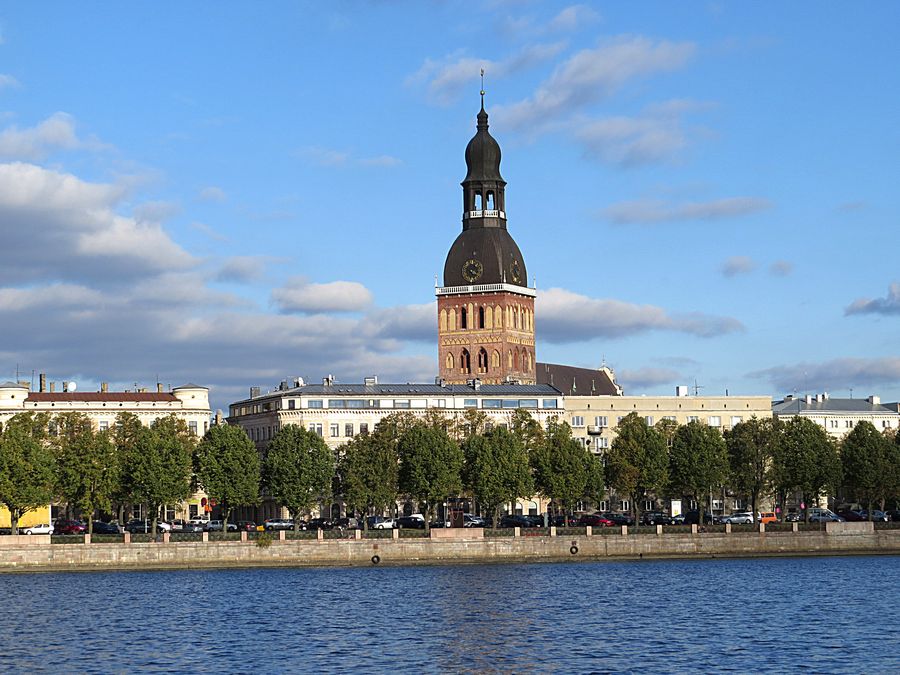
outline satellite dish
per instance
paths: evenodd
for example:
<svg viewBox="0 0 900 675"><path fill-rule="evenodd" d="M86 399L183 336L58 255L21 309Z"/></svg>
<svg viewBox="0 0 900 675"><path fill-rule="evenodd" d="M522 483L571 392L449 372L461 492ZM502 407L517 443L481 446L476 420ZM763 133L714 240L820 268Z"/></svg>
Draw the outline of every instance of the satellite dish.
<svg viewBox="0 0 900 675"><path fill-rule="evenodd" d="M71 392L75 392L77 388L77 384L74 381L69 383L68 387L68 391Z"/></svg>

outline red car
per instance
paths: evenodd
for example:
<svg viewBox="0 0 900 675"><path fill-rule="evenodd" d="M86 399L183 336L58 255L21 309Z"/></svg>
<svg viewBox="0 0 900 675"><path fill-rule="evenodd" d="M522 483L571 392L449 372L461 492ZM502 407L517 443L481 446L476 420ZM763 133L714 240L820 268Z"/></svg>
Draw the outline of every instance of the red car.
<svg viewBox="0 0 900 675"><path fill-rule="evenodd" d="M54 534L83 534L87 532L87 527L83 522L76 520L57 520L54 525Z"/></svg>
<svg viewBox="0 0 900 675"><path fill-rule="evenodd" d="M614 522L598 514L583 514L578 521L580 526L603 527L611 527L616 526Z"/></svg>

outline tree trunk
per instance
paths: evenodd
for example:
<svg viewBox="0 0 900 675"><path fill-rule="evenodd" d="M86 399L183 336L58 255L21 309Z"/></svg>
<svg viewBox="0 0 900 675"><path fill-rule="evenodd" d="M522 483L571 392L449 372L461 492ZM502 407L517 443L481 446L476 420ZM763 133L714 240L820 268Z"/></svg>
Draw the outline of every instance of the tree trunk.
<svg viewBox="0 0 900 675"><path fill-rule="evenodd" d="M18 524L20 516L20 509L16 508L9 508L11 524L10 534L14 535L18 534Z"/></svg>
<svg viewBox="0 0 900 675"><path fill-rule="evenodd" d="M223 515L223 526L222 528L223 534L228 532L228 520L231 512L231 508L223 505L222 511Z"/></svg>
<svg viewBox="0 0 900 675"><path fill-rule="evenodd" d="M494 506L493 511L492 530L496 531L499 525L500 517L500 504Z"/></svg>
<svg viewBox="0 0 900 675"><path fill-rule="evenodd" d="M634 526L637 527L640 523L640 514L639 501L637 495L635 494L632 499L632 509L634 517Z"/></svg>
<svg viewBox="0 0 900 675"><path fill-rule="evenodd" d="M751 503L753 522L758 524L758 499L759 495L758 491L754 490L751 494Z"/></svg>
<svg viewBox="0 0 900 675"><path fill-rule="evenodd" d="M425 514L425 532L426 536L430 536L431 518L431 514L432 508L430 503L426 503Z"/></svg>

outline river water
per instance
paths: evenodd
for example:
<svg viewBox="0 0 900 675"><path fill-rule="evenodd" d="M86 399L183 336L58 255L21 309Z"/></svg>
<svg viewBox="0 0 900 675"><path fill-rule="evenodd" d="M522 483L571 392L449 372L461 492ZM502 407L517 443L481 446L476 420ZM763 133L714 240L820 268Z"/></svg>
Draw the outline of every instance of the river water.
<svg viewBox="0 0 900 675"><path fill-rule="evenodd" d="M382 672L417 673L468 672L810 672L851 673L900 672L900 556L576 563L561 564L227 570L0 575L0 672L179 672L183 673Z"/></svg>

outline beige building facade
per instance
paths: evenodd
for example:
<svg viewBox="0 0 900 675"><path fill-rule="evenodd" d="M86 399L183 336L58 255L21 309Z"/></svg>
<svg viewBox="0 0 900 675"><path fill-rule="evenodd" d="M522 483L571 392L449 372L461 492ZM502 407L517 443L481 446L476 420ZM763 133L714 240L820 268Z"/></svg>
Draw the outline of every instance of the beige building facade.
<svg viewBox="0 0 900 675"><path fill-rule="evenodd" d="M900 413L897 409L882 405L879 396L873 395L864 399L832 398L827 392L814 395L798 396L788 396L781 400L773 403L773 414L778 418L786 421L796 416L805 417L822 426L833 439L840 440L859 423L865 421L870 423L881 432L895 432L900 426Z"/></svg>

